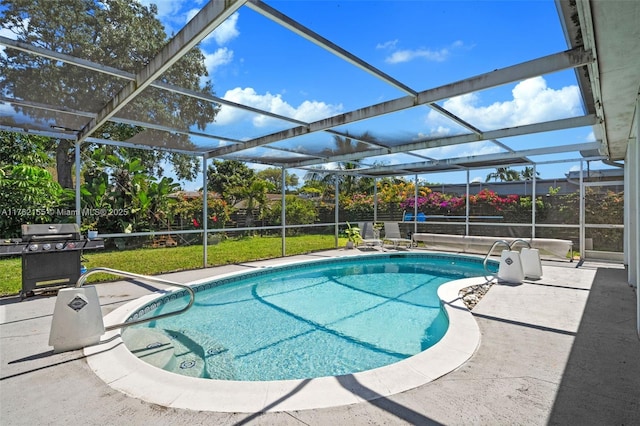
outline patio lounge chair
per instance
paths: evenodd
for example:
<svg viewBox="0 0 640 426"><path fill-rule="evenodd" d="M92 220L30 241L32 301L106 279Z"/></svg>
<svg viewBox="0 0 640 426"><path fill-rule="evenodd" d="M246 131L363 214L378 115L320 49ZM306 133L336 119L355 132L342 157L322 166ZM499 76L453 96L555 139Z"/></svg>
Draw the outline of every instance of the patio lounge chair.
<svg viewBox="0 0 640 426"><path fill-rule="evenodd" d="M414 220L414 217L413 213L405 212L403 214L403 221L406 222L410 222ZM427 217L424 212L419 212L416 216L416 221L419 222L426 222Z"/></svg>
<svg viewBox="0 0 640 426"><path fill-rule="evenodd" d="M388 241L392 243L394 249L397 249L400 244L405 244L408 249L412 246L412 240L407 238L403 238L401 235L398 223L396 222L384 222L384 236L383 241Z"/></svg>
<svg viewBox="0 0 640 426"><path fill-rule="evenodd" d="M374 230L373 223L371 222L360 222L358 224L362 238L362 243L366 246L382 246L382 240L376 237Z"/></svg>

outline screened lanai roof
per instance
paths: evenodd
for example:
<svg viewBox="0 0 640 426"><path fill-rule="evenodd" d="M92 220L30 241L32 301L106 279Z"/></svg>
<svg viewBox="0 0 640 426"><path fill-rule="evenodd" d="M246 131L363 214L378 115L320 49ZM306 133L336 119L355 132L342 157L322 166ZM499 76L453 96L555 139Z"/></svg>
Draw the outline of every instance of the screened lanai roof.
<svg viewBox="0 0 640 426"><path fill-rule="evenodd" d="M0 129L55 137L79 141L169 150L220 159L231 159L279 167L316 170L331 163L360 160L353 173L371 176L406 175L450 170L532 164L553 154L569 154L577 158L624 160L628 140L634 136L633 114L640 82L640 1L555 1L563 34L557 45L564 48L542 54L526 45L520 46L522 62L508 63L498 62L481 71L471 63L450 81L443 75L410 81L394 77L392 68L374 65L341 45L349 34L340 37L312 31L313 16L287 16L266 0L212 1L206 4L165 46L155 59L133 73L89 61L80 49L74 57L0 35L0 44L41 61L52 61L61 73L72 73L79 77L60 89L64 96L52 97L37 91L20 91L21 97L6 88L0 101ZM267 36L263 42L266 55L287 55L278 73L309 74L309 78L341 79L343 111L327 110L310 121L297 118L295 113L277 112L246 100L241 102L162 83L161 78L181 58L239 10L259 16L264 33L287 31L296 35L295 43L289 46L269 45ZM581 93L583 110L550 119L533 115L506 127L484 120L481 126L475 117L447 109L448 101L554 73L571 73ZM181 121L179 111L169 116L152 111L158 100L178 104L189 97L219 109L216 119L198 126L188 121ZM107 122L135 125L139 131L124 141L97 131ZM424 129L424 114L437 115L449 130L444 134ZM88 92L96 82L109 87L111 95L84 96L80 105L71 93ZM593 129L593 141L579 141L566 136L566 131L578 128ZM235 114L269 126L229 125L222 117ZM348 88L363 85L382 95L376 99L353 95ZM309 48L322 51L322 63L307 63L299 53ZM26 66L22 82L43 77ZM411 2L396 2L401 13L412 14ZM545 143L531 143L531 135L546 134ZM535 28L522 28L531 33L531 46L535 46ZM484 22L484 26L499 25L500 16L493 22ZM455 31L455 16L451 16L451 31ZM449 147L461 147L453 157ZM485 2L475 2L473 7L482 8ZM325 71L318 78L318 66ZM388 25L403 25L396 20ZM335 142L341 138L351 143ZM357 1L367 8L371 4ZM280 89L274 84L273 93Z"/></svg>

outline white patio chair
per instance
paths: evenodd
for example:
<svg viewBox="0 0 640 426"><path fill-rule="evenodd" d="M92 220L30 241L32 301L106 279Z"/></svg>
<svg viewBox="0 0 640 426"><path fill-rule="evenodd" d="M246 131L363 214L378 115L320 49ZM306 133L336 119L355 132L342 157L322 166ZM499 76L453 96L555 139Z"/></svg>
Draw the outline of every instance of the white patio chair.
<svg viewBox="0 0 640 426"><path fill-rule="evenodd" d="M383 241L376 237L373 226L373 222L359 222L358 224L362 238L362 243L366 246L382 246Z"/></svg>
<svg viewBox="0 0 640 426"><path fill-rule="evenodd" d="M383 242L386 241L390 242L393 246L394 249L397 249L400 244L405 244L408 249L412 246L412 239L403 238L400 232L399 225L397 222L384 222L384 233Z"/></svg>

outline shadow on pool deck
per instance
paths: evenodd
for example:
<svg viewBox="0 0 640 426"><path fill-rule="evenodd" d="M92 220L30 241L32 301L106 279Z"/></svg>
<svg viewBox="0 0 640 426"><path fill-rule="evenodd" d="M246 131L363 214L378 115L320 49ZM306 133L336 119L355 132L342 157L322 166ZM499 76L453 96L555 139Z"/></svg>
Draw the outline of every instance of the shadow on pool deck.
<svg viewBox="0 0 640 426"><path fill-rule="evenodd" d="M599 268L596 273L581 321L568 360L549 420L549 424L612 424L612 418L618 424L638 424L640 420L640 343L634 329L636 318L635 306L628 301L631 290L626 283L626 270Z"/></svg>
<svg viewBox="0 0 640 426"><path fill-rule="evenodd" d="M3 424L17 425L82 423L86 425L121 424L125 425L232 424L324 425L339 424L488 424L635 424L640 416L640 342L635 330L635 293L626 283L626 271L620 267L587 263L577 270L572 263L545 263L545 279L518 286L494 286L473 311L482 334L482 341L475 355L458 369L428 384L399 394L350 405L322 409L271 413L217 413L174 409L147 403L113 390L92 372L80 350L54 355L47 343L55 298L40 296L14 304L15 298L0 298L0 416ZM103 312L111 311L121 303L148 293L147 289L125 281L98 286ZM184 282L219 273L220 268L172 275L166 278ZM356 395L370 396L372 391L348 375L339 382Z"/></svg>
<svg viewBox="0 0 640 426"><path fill-rule="evenodd" d="M368 403L412 425L440 425L441 423L435 421L415 410L396 402L389 398L383 397L376 398L376 395L368 388L359 383L355 377L351 375L347 375L337 378L341 385L356 395L368 399Z"/></svg>

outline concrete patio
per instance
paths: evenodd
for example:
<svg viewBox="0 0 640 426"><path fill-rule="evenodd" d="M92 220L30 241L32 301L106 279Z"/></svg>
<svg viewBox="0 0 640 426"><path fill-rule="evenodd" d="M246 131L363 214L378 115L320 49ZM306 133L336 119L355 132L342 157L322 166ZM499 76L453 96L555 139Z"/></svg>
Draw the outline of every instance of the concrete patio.
<svg viewBox="0 0 640 426"><path fill-rule="evenodd" d="M640 342L635 330L635 293L626 282L626 271L618 264L586 262L579 268L569 262L543 262L544 278L519 285L495 285L472 311L481 331L481 342L475 354L458 369L430 383L399 394L350 405L321 409L267 413L225 413L172 409L131 398L111 388L94 374L81 351L53 354L48 339L55 297L39 296L20 302L18 296L0 299L0 416L3 425L85 424L90 425L155 424L276 424L280 425L371 424L638 424L640 420ZM131 282L117 282L97 285L104 314L153 290L152 286ZM180 282L188 282L219 274L282 261L274 260L169 274L165 278ZM300 259L348 254L343 249L294 257ZM345 375L345 386L365 395L369 390Z"/></svg>

